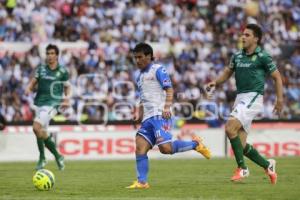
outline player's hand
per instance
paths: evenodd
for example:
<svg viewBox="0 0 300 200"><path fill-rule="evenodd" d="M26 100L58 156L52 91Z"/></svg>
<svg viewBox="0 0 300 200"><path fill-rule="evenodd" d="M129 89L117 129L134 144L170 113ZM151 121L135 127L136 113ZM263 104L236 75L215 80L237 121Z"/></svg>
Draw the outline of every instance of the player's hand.
<svg viewBox="0 0 300 200"><path fill-rule="evenodd" d="M210 82L206 85L204 87L204 92L205 98L210 99L212 99L214 91L215 91L216 86L216 82L215 81L211 81L213 82Z"/></svg>
<svg viewBox="0 0 300 200"><path fill-rule="evenodd" d="M140 113L137 111L133 111L132 113L133 117L134 118L132 118L134 122L139 122L141 118Z"/></svg>
<svg viewBox="0 0 300 200"><path fill-rule="evenodd" d="M165 106L162 113L162 117L166 119L170 119L172 115L171 110L169 106Z"/></svg>
<svg viewBox="0 0 300 200"><path fill-rule="evenodd" d="M280 117L281 112L283 107L283 100L281 99L277 99L273 110L273 113L275 113Z"/></svg>
<svg viewBox="0 0 300 200"><path fill-rule="evenodd" d="M31 92L30 88L26 88L24 94L25 96L29 96L29 95L32 91Z"/></svg>
<svg viewBox="0 0 300 200"><path fill-rule="evenodd" d="M69 99L64 99L61 104L60 107L60 111L64 112L65 111L70 107L70 103Z"/></svg>
<svg viewBox="0 0 300 200"><path fill-rule="evenodd" d="M212 81L210 82L205 86L205 90L208 92L209 92L215 89L216 85L216 81Z"/></svg>

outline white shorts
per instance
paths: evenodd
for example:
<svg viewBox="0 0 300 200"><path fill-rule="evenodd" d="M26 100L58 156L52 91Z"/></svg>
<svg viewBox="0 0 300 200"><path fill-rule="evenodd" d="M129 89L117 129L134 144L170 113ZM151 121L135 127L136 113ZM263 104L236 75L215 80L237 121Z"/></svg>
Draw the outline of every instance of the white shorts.
<svg viewBox="0 0 300 200"><path fill-rule="evenodd" d="M236 98L234 103L233 110L230 115L238 119L241 123L244 129L247 133L249 133L252 121L255 117L263 111L263 95L260 94L256 92L251 92L247 93L244 93L238 94Z"/></svg>
<svg viewBox="0 0 300 200"><path fill-rule="evenodd" d="M48 125L49 125L50 121L57 113L57 109L53 107L49 106L40 106L42 107L35 106L35 117L34 121L35 121L41 124L43 128L47 129Z"/></svg>

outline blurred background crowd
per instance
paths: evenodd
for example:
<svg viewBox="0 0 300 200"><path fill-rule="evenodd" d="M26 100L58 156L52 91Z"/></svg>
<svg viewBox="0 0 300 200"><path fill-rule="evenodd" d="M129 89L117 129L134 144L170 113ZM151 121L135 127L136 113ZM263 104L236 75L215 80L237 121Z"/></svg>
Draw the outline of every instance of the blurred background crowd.
<svg viewBox="0 0 300 200"><path fill-rule="evenodd" d="M241 47L240 38L241 32L247 23L259 23L262 27L265 34L263 41L263 46L273 57L282 75L284 84L284 104L283 119L300 119L300 1L294 0L275 0L250 2L245 0L131 0L122 0L118 1L108 0L24 0L20 1L10 0L5 1L0 0L0 83L1 111L8 121L32 121L33 115L30 98L25 98L23 92L35 68L45 60L38 47L40 43L74 42L83 41L89 45L83 50L65 49L61 51L60 62L69 70L71 83L74 89L72 100L72 108L67 116L72 120L80 118L82 120L115 120L130 119L130 108L137 96L132 85L137 74L130 52L137 42L146 41L158 46L155 56L157 61L164 64L171 76L175 91L175 101L183 105L177 104L175 114L185 118L191 116L201 119L208 116L212 117L211 112L221 115L221 119L228 115L235 97L235 84L233 79L217 89L214 100L210 102L205 101L201 96L200 87L217 76L229 62L230 56ZM271 79L267 79L264 101L265 108L261 118L270 119L278 119L272 113L275 96L274 86ZM5 51L1 48L2 42L23 42L32 44L31 50L21 53L17 53L10 51ZM177 44L182 44L180 50L175 51ZM78 112L84 114L78 116Z"/></svg>

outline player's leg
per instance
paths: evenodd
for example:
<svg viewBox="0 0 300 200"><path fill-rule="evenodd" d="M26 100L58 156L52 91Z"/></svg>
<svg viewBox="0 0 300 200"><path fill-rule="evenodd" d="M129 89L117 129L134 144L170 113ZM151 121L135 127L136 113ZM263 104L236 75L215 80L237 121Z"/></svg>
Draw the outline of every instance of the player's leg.
<svg viewBox="0 0 300 200"><path fill-rule="evenodd" d="M139 135L137 135L136 138L136 164L138 175L138 181L141 183L147 183L148 180L149 164L147 153L152 147L151 146L147 140L143 137Z"/></svg>
<svg viewBox="0 0 300 200"><path fill-rule="evenodd" d="M35 116L36 114L33 124L33 132L34 132L36 136L37 144L39 152L40 153L38 162L36 166L36 170L42 169L46 165L45 148L44 140L47 138L47 132L46 134L43 130L42 132L42 126L40 120L41 122L40 115L42 111L43 111L41 107L36 107L35 112Z"/></svg>
<svg viewBox="0 0 300 200"><path fill-rule="evenodd" d="M185 152L187 151L194 150L202 154L205 158L209 159L211 156L210 150L203 144L202 139L198 136L194 135L192 140L190 141L176 140L171 142L160 144L158 144L159 149L161 153L166 154L173 154L181 152ZM171 137L171 134L169 133L163 133L165 139L166 138Z"/></svg>
<svg viewBox="0 0 300 200"><path fill-rule="evenodd" d="M238 134L238 131L241 129L242 125L239 120L234 117L230 117L225 125L225 132L230 141L235 157L238 167L241 168L245 169L247 168L244 161L243 154L243 146L240 138Z"/></svg>
<svg viewBox="0 0 300 200"><path fill-rule="evenodd" d="M160 120L159 118L154 121L153 120L153 125L155 133L155 139L161 153L166 154L173 154L181 152L187 152L185 151L195 150L200 153L205 157L209 159L210 157L210 152L208 148L202 143L202 139L194 134L192 141L188 141L178 140L172 141L172 136L170 132L172 125L172 121L161 118Z"/></svg>
<svg viewBox="0 0 300 200"><path fill-rule="evenodd" d="M63 156L59 154L56 148L56 145L53 140L51 136L48 136L46 129L38 122L35 121L33 127L35 133L36 133L38 144L39 149L41 149L40 153L42 152L44 155L44 149L43 142L47 148L54 156L59 169L62 170L65 168ZM36 169L43 168L46 163L45 164L45 159L40 159L36 167Z"/></svg>
<svg viewBox="0 0 300 200"><path fill-rule="evenodd" d="M165 131L161 129L157 131L156 138L157 144L161 153L164 154L173 154L177 153L182 152L193 150L197 147L198 143L195 141L188 141L178 140L172 141L172 135L168 132Z"/></svg>
<svg viewBox="0 0 300 200"><path fill-rule="evenodd" d="M240 121L234 117L230 117L227 122L225 126L225 130L226 134L230 141L232 149L233 150L238 167L236 170L234 176L230 179L233 181L237 181L242 179L243 178L248 176L249 175L249 171L245 163L243 155L243 147L242 142L238 134L238 132L242 127L242 125Z"/></svg>
<svg viewBox="0 0 300 200"><path fill-rule="evenodd" d="M276 184L277 180L277 175L275 167L276 167L276 161L272 159L267 160L262 156L259 153L253 146L248 143L246 143L247 134L245 130L243 129L242 129L239 131L239 135L242 141L244 149L244 155L252 161L263 168L265 168L264 169L266 173L269 177L272 184Z"/></svg>
<svg viewBox="0 0 300 200"><path fill-rule="evenodd" d="M134 183L126 188L131 189L145 189L150 187L148 183L149 162L147 154L148 152L152 147L155 143L155 140L154 135L152 131L153 130L151 124L149 123L150 119L148 119L141 124L141 128L139 129L137 134L135 144L136 142L136 152L135 150L136 158L136 163L137 181L134 181Z"/></svg>
<svg viewBox="0 0 300 200"><path fill-rule="evenodd" d="M162 154L173 154L177 153L182 152L193 150L195 149L198 144L196 141L191 141L175 140L175 141L162 144L160 144L158 145L159 149Z"/></svg>
<svg viewBox="0 0 300 200"><path fill-rule="evenodd" d="M42 108L38 108L38 112L36 118L35 117L33 128L36 135L37 136L38 144L42 146L40 140L43 140L44 144L55 157L55 159L59 169L62 170L65 168L64 161L64 157L57 152L56 146L52 138L52 137L47 134L47 128L49 124L51 119L56 113L56 112L55 108L49 107L40 107Z"/></svg>
<svg viewBox="0 0 300 200"><path fill-rule="evenodd" d="M243 94L238 94L234 105L234 109L231 113L232 118L234 118L233 123L239 124L232 130L230 130L230 126L227 126L227 130L226 132L229 138L233 148L237 161L243 156L240 154L244 154L244 150L247 146L246 141L247 137L246 133L248 133L250 129L252 121L263 109L263 96L255 92L250 92ZM239 170L247 175L245 176L249 175L249 170ZM240 173L240 175L234 176L233 179L237 178L239 181L239 177L243 177L243 174ZM245 165L240 164L239 166L241 169L245 169ZM245 132L241 134L240 130L244 130ZM235 148L238 148L238 152L236 152ZM243 149L242 153L240 152L242 147ZM227 122L230 123L231 119ZM234 134L230 134L231 131ZM244 160L242 160L242 161L244 164ZM236 133L239 132L239 134ZM236 139L239 138L239 140Z"/></svg>
<svg viewBox="0 0 300 200"><path fill-rule="evenodd" d="M172 125L172 120L170 119L165 119L161 117L163 116L156 116L151 122L155 138L155 142L157 145L159 149L162 154L173 154L175 153L187 151L192 149L196 147L196 142L176 141L172 142L172 136L170 133Z"/></svg>
<svg viewBox="0 0 300 200"><path fill-rule="evenodd" d="M125 188L132 189L146 189L150 187L148 183L149 162L148 158L147 153L152 147L149 143L143 136L139 135L137 135L136 138L136 152L135 150L136 158L136 167L137 177L137 181L134 181L133 184Z"/></svg>
<svg viewBox="0 0 300 200"><path fill-rule="evenodd" d="M243 152L245 156L258 165L264 168L265 169L267 169L270 163L263 157L262 157L254 147L246 142L247 135L246 131L242 128L243 129L239 130L239 135L241 139L243 144L244 150Z"/></svg>
<svg viewBox="0 0 300 200"><path fill-rule="evenodd" d="M37 122L34 121L33 124L33 132L34 132L36 136L37 144L39 152L40 153L38 162L36 166L36 170L43 169L46 164L48 162L46 162L44 142L44 138L45 138L48 136L43 134L45 133L39 129L41 129L41 125Z"/></svg>

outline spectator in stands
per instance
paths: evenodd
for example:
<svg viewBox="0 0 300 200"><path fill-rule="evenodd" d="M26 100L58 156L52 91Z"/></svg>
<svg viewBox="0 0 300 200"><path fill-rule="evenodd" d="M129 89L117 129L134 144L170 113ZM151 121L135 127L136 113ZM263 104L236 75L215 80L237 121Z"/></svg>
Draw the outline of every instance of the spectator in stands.
<svg viewBox="0 0 300 200"><path fill-rule="evenodd" d="M104 1L58 0L54 1L38 0L22 0L13 5L14 0L10 0L9 12L6 4L0 4L0 41L32 42L33 48L24 54L0 50L0 80L1 101L5 102L3 106L3 111L8 121L22 120L32 120L32 115L28 114L24 117L24 110L28 113L25 101L16 104L13 94L22 95L34 68L41 62L38 43L52 41L74 42L79 41L88 43L86 50L76 51L72 49L67 49L62 52L61 60L63 64L69 66L71 83L76 87L79 76L86 73L101 74L107 78L108 91L113 91L113 83L117 80L134 82L133 62L129 55L131 50L138 41L158 42L165 45L158 48L156 57L165 64L174 84L175 96L175 101L180 101L179 97L184 96L185 100L195 105L200 102L198 85L203 85L216 77L229 61L230 56L242 45L239 38L242 29L248 21L263 23L265 35L265 48L273 57L284 77L285 95L289 97L286 104L286 118L293 118L297 115L295 102L299 102L300 58L299 46L295 46L300 39L300 3L296 1L276 0L268 1L258 0L260 14L256 16L248 16L243 10L246 0L234 2L229 0L219 1L175 1L170 0L158 1L153 0L139 1ZM230 106L230 99L234 98L234 84L231 80L219 90L225 91L225 97L215 97L225 110ZM110 102L108 110L112 111L113 105L120 100L106 94L106 98L96 99L96 103ZM274 100L273 91L269 85L273 83L268 81L265 101L270 103ZM84 98L80 98L74 94L74 110L79 102L85 103ZM271 107L266 106L265 118L273 118L269 114ZM83 87L89 88L88 84L96 85L99 80L95 79ZM100 92L104 88L93 88ZM17 113L23 113L21 120ZM114 119L114 114L110 114L110 119ZM132 100L122 99L126 102L132 102Z"/></svg>

